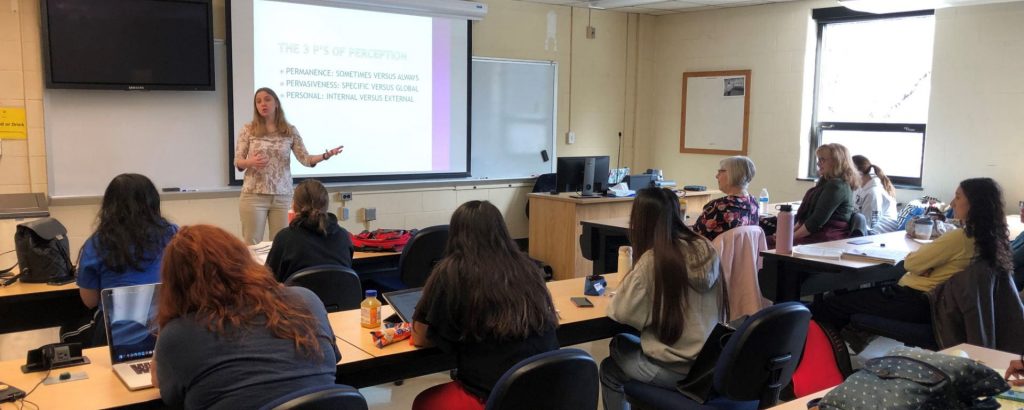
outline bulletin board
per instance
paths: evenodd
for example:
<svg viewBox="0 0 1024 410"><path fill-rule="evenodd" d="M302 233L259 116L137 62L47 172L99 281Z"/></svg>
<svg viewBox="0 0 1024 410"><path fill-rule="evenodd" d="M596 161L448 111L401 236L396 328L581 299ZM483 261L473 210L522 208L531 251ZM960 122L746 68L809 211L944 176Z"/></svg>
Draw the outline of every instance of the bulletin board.
<svg viewBox="0 0 1024 410"><path fill-rule="evenodd" d="M683 73L680 143L680 153L728 155L747 155L748 136L751 70L720 71L689 72Z"/></svg>

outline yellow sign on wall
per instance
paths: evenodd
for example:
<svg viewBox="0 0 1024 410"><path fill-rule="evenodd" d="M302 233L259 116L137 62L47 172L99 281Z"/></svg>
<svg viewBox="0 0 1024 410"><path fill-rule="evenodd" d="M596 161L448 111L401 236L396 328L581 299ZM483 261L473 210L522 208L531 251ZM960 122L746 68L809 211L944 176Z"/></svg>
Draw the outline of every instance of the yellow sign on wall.
<svg viewBox="0 0 1024 410"><path fill-rule="evenodd" d="M27 139L27 126L25 109L20 107L0 107L0 139Z"/></svg>

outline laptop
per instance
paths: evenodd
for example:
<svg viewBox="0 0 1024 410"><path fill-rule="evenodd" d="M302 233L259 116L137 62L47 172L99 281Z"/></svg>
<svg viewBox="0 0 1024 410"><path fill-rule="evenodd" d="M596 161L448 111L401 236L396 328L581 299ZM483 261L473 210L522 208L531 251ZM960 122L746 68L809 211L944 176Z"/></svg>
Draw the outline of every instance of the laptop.
<svg viewBox="0 0 1024 410"><path fill-rule="evenodd" d="M406 323L412 323L414 315L415 308L421 298L423 287L390 292L387 292L382 295L389 305L391 305L399 319Z"/></svg>
<svg viewBox="0 0 1024 410"><path fill-rule="evenodd" d="M150 364L155 348L157 326L155 320L158 309L159 284L151 284L104 289L101 293L102 310L113 370L130 391L153 387L150 372Z"/></svg>

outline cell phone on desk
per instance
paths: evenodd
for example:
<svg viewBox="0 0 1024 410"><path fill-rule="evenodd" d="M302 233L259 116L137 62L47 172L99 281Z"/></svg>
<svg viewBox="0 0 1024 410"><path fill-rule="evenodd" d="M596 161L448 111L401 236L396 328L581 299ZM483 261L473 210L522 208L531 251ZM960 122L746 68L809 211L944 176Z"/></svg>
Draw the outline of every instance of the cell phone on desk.
<svg viewBox="0 0 1024 410"><path fill-rule="evenodd" d="M588 298L584 297L571 297L571 300L576 307L586 308L595 307L592 303Z"/></svg>
<svg viewBox="0 0 1024 410"><path fill-rule="evenodd" d="M1010 400L1024 403L1024 392L1020 391L1012 390L1008 390L1008 391L1001 393L996 396L997 398L1002 399Z"/></svg>
<svg viewBox="0 0 1024 410"><path fill-rule="evenodd" d="M62 278L48 281L47 284L53 286L59 286L75 282L76 278L74 276L70 276L68 277Z"/></svg>

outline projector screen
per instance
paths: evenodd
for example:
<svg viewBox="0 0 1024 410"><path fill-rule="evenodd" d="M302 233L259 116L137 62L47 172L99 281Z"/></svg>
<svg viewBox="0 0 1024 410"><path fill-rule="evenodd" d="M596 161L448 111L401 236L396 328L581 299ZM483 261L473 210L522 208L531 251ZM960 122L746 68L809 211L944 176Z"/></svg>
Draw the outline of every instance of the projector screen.
<svg viewBox="0 0 1024 410"><path fill-rule="evenodd" d="M324 181L386 180L469 177L469 143L468 110L470 51L470 35L468 19L432 17L347 8L343 2L309 1L234 0L230 2L231 116L229 151L232 156L239 131L254 118L253 99L256 88L269 87L277 93L288 121L297 128L309 153L316 154L343 144L343 154L310 168L303 166L292 156L291 174L296 178L315 177ZM240 184L244 176L230 163L231 184Z"/></svg>

